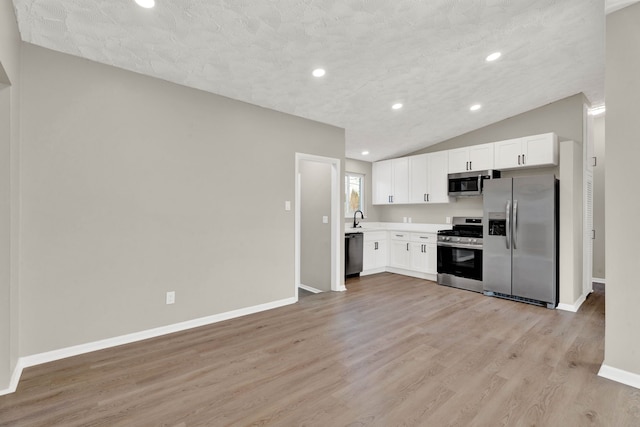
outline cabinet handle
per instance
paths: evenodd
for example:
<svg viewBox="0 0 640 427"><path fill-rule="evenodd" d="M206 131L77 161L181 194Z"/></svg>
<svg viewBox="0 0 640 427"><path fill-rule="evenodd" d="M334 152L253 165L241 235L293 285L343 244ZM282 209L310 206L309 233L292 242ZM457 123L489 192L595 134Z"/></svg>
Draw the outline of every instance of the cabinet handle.
<svg viewBox="0 0 640 427"><path fill-rule="evenodd" d="M391 195L390 198L391 203L393 203L393 197L395 196Z"/></svg>
<svg viewBox="0 0 640 427"><path fill-rule="evenodd" d="M424 200L426 203L427 199L427 195L425 192L424 196Z"/></svg>
<svg viewBox="0 0 640 427"><path fill-rule="evenodd" d="M521 155L518 155L518 165L522 164L521 163Z"/></svg>
<svg viewBox="0 0 640 427"><path fill-rule="evenodd" d="M374 242L374 250L378 250L378 242Z"/></svg>
<svg viewBox="0 0 640 427"><path fill-rule="evenodd" d="M526 164L525 159L525 154L522 154L522 164L524 165Z"/></svg>
<svg viewBox="0 0 640 427"><path fill-rule="evenodd" d="M470 170L474 169L472 167L472 161L469 161L469 170Z"/></svg>
<svg viewBox="0 0 640 427"><path fill-rule="evenodd" d="M394 236L399 237L404 237L404 235L397 234Z"/></svg>
<svg viewBox="0 0 640 427"><path fill-rule="evenodd" d="M469 168L469 163L467 160L466 165L466 169L468 172Z"/></svg>
<svg viewBox="0 0 640 427"><path fill-rule="evenodd" d="M429 194L427 194L427 202L429 202Z"/></svg>
<svg viewBox="0 0 640 427"><path fill-rule="evenodd" d="M407 243L406 246L406 250L409 251L409 243Z"/></svg>

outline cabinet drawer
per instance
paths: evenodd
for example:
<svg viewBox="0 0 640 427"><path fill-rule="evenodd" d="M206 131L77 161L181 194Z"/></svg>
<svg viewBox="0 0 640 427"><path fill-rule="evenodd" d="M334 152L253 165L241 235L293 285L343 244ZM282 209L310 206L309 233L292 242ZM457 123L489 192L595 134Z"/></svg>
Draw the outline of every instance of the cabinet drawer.
<svg viewBox="0 0 640 427"><path fill-rule="evenodd" d="M427 243L434 243L434 245L437 241L437 235L433 233L411 233L410 235L410 239L412 242Z"/></svg>
<svg viewBox="0 0 640 427"><path fill-rule="evenodd" d="M386 231L374 231L370 232L365 232L364 235L364 241L369 241L367 242L376 241L382 241L387 240L388 236L388 235Z"/></svg>
<svg viewBox="0 0 640 427"><path fill-rule="evenodd" d="M411 233L405 232L390 231L390 237L392 240L396 240L409 241L410 239Z"/></svg>

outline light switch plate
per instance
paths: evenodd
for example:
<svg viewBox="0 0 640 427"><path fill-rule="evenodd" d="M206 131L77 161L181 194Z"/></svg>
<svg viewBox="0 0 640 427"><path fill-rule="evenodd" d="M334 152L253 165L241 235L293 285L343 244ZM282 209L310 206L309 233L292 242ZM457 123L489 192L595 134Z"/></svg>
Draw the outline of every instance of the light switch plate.
<svg viewBox="0 0 640 427"><path fill-rule="evenodd" d="M329 216L323 216L322 218L322 222L325 224L327 224L329 222L328 217Z"/></svg>
<svg viewBox="0 0 640 427"><path fill-rule="evenodd" d="M291 202L289 201L285 201L285 211L290 211L291 209Z"/></svg>
<svg viewBox="0 0 640 427"><path fill-rule="evenodd" d="M171 291L166 293L166 304L174 304L175 302L175 291Z"/></svg>

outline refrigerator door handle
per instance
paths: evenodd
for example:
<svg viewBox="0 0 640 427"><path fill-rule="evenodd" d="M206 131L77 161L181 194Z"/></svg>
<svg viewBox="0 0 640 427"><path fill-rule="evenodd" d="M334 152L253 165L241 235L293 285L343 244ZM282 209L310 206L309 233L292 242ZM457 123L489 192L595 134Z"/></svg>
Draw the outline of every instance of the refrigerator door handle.
<svg viewBox="0 0 640 427"><path fill-rule="evenodd" d="M506 206L505 214L506 222L506 249L510 249L511 230L510 225L510 211L511 207L510 205L511 201L509 200L508 199Z"/></svg>
<svg viewBox="0 0 640 427"><path fill-rule="evenodd" d="M513 249L517 249L516 245L517 229L517 225L518 205L518 201L514 199L513 212L513 230L512 237L513 245Z"/></svg>

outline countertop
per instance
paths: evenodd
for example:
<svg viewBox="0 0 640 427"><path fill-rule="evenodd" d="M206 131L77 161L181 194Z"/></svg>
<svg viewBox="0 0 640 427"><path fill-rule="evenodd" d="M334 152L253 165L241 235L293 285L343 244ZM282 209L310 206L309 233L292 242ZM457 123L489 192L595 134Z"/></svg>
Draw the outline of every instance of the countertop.
<svg viewBox="0 0 640 427"><path fill-rule="evenodd" d="M452 224L437 224L415 223L402 223L380 222L361 222L359 228L353 228L351 223L345 224L345 234L357 233L361 232L364 233L376 231L393 231L412 232L435 233L439 230L452 229Z"/></svg>

